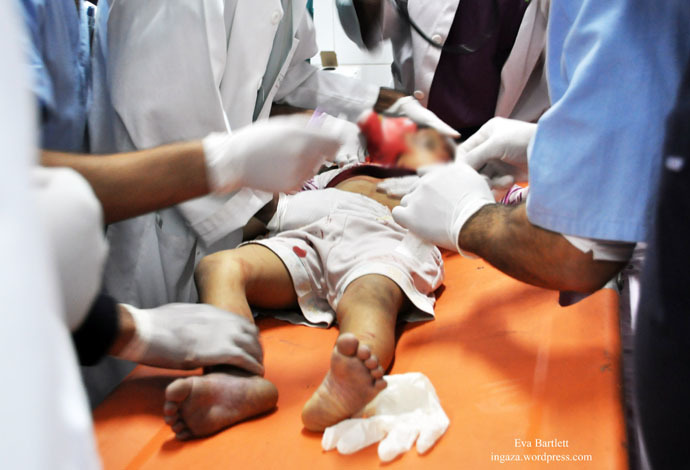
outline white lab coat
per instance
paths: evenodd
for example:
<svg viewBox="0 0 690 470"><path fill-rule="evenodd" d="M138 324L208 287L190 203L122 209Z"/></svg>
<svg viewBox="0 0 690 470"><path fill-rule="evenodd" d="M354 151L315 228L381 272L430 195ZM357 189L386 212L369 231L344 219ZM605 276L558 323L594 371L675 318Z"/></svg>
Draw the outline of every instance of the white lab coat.
<svg viewBox="0 0 690 470"><path fill-rule="evenodd" d="M94 69L94 107L90 122L93 150L97 152L121 151L146 148L175 141L197 139L216 131L230 131L252 123L258 88L266 70L278 25L284 14L280 0L146 0L112 0L108 16L105 2L100 2ZM107 290L119 300L141 307L150 307L173 301L196 301L196 294L192 277L194 268L201 256L216 249L235 246L241 239L240 227L270 198L269 194L244 189L229 198L208 197L191 201L174 208L115 224L108 229L111 252L105 279ZM313 25L306 11L306 0L294 0L292 10L294 35L291 48L273 85L268 90L259 118L267 117L273 100L305 108L319 107L330 114L344 113L352 119L376 102L379 88L316 69L304 61L316 53Z"/></svg>
<svg viewBox="0 0 690 470"><path fill-rule="evenodd" d="M77 172L69 168L47 168L38 166L32 170L32 180L43 231L47 236L50 247L55 255L57 271L66 322L70 331L76 331L86 317L101 287L103 270L108 250L103 229L103 214L102 207L88 182Z"/></svg>
<svg viewBox="0 0 690 470"><path fill-rule="evenodd" d="M0 330L0 367L5 377L0 392L0 414L4 430L0 432L0 460L4 469L94 469L100 467L86 397L78 372L76 356L64 319L53 257L39 221L39 215L30 180L30 168L37 163L36 105L26 84L30 77L19 47L21 22L13 2L0 2L0 81L0 145L5 153L0 160L0 172L3 176L3 183L0 187L0 199L2 207L0 223L0 243L4 251L0 268L0 294L3 326Z"/></svg>
<svg viewBox="0 0 690 470"><path fill-rule="evenodd" d="M502 70L501 85L495 115L535 122L549 106L547 85L543 65L549 0L533 0L527 8L513 49ZM411 94L426 107L433 80L441 55L441 50L430 45L400 18L396 10L389 2L384 1L381 38L391 40L394 58L392 70L396 88ZM407 5L409 15L431 39L440 44L445 42L453 22L460 0L408 0ZM358 43L357 31L345 31Z"/></svg>
<svg viewBox="0 0 690 470"><path fill-rule="evenodd" d="M531 122L535 122L550 106L545 64L546 50L546 38L550 0L532 0L525 12L512 50L502 69L501 81L495 114L497 116L521 120Z"/></svg>
<svg viewBox="0 0 690 470"><path fill-rule="evenodd" d="M433 47L412 31L411 27L400 18L396 10L387 0L383 6L382 33L384 39L390 39L393 47L394 60L392 67L396 88L411 94L426 107L435 72L441 55L441 50ZM440 44L445 41L452 25L460 0L409 0L407 6L409 15L431 39Z"/></svg>

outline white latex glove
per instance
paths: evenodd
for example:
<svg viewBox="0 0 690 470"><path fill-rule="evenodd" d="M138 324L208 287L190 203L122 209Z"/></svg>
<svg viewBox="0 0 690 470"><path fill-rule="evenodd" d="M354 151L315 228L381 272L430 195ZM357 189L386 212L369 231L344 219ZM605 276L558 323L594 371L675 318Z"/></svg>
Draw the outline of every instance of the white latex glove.
<svg viewBox="0 0 690 470"><path fill-rule="evenodd" d="M314 175L325 160L333 160L341 144L339 129L333 129L329 127L319 128L319 122L310 122L308 117L295 115L278 117L260 121L231 133L213 133L202 140L206 161L207 174L212 190L216 192L228 192L244 187L273 192L288 191L299 187L302 182Z"/></svg>
<svg viewBox="0 0 690 470"><path fill-rule="evenodd" d="M307 190L291 195L280 194L275 214L267 224L267 228L272 232L279 232L296 229L307 225L327 216L337 207L346 201L352 201L356 203L366 197L359 194L332 188L320 190Z"/></svg>
<svg viewBox="0 0 690 470"><path fill-rule="evenodd" d="M527 181L528 166L527 157L527 150L530 142L537 129L537 124L517 120L495 117L482 126L478 131L464 142L457 147L455 161L462 161L489 177L492 182L492 187L509 187L516 181ZM499 177L509 175L513 177L510 181L506 178L501 179Z"/></svg>
<svg viewBox="0 0 690 470"><path fill-rule="evenodd" d="M398 198L402 197L412 191L418 184L421 177L437 168L444 168L447 163L434 163L436 164L427 165L417 168L417 175L410 175L398 177L393 177L387 178L379 183L377 186L377 191L383 192L389 196Z"/></svg>
<svg viewBox="0 0 690 470"><path fill-rule="evenodd" d="M195 304L173 303L150 309L140 309L124 304L120 305L132 315L136 328L134 337L117 356L127 360L157 367L181 369L192 369L205 366L224 364L236 366L262 376L264 372L262 348L258 338L258 329L250 322L239 315L204 304Z"/></svg>
<svg viewBox="0 0 690 470"><path fill-rule="evenodd" d="M342 142L342 145L334 157L333 162L341 168L348 164L361 162L365 161L366 155L366 140L358 125L342 118L337 118L327 114L320 128L327 128L339 135Z"/></svg>
<svg viewBox="0 0 690 470"><path fill-rule="evenodd" d="M421 238L438 246L462 253L458 245L458 237L465 222L484 205L495 203L494 197L485 179L465 163L455 163L441 166L435 166L422 177L414 189L402 198L400 205L392 210L394 220Z"/></svg>
<svg viewBox="0 0 690 470"><path fill-rule="evenodd" d="M406 176L386 178L377 185L377 191L382 192L391 197L399 198L409 193L418 183L420 179L420 175L408 175Z"/></svg>
<svg viewBox="0 0 690 470"><path fill-rule="evenodd" d="M91 187L85 179L75 171L67 168L49 168L37 167L32 170L33 185L44 230L47 234L56 262L67 325L73 332L81 324L101 286L102 274L108 250L104 229L102 208Z"/></svg>
<svg viewBox="0 0 690 470"><path fill-rule="evenodd" d="M438 118L434 113L423 106L413 96L406 96L399 99L389 108L383 113L387 115L405 116L417 123L435 129L442 134L455 139L460 137L460 133Z"/></svg>
<svg viewBox="0 0 690 470"><path fill-rule="evenodd" d="M418 454L425 454L445 432L449 424L449 420L442 407L433 386L427 377L419 372L384 376L388 385L376 398L365 407L362 414L369 417L348 419L326 429L323 434L322 443L323 449L328 451L337 448L341 454L350 454L379 441L378 454L380 459L385 462L391 461L399 455L409 450L416 441Z"/></svg>

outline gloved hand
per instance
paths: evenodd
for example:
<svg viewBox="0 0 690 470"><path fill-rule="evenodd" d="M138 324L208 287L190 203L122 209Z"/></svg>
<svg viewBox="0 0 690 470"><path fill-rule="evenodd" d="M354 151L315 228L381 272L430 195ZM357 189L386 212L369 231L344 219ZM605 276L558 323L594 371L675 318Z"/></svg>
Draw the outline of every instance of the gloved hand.
<svg viewBox="0 0 690 470"><path fill-rule="evenodd" d="M393 208L392 215L396 222L421 238L441 247L462 253L458 244L458 237L465 222L484 205L495 203L493 195L485 179L465 163L455 163L447 165L430 167L430 171L423 176L415 188L401 199L400 206Z"/></svg>
<svg viewBox="0 0 690 470"><path fill-rule="evenodd" d="M382 192L392 197L400 198L411 192L418 184L422 176L433 171L435 168L446 168L446 163L437 163L435 164L427 165L417 168L417 175L410 175L398 177L390 177L380 182L377 186L377 191Z"/></svg>
<svg viewBox="0 0 690 470"><path fill-rule="evenodd" d="M305 180L314 175L324 161L333 159L341 144L341 136L338 130L327 127L320 128L304 116L282 116L258 122L231 133L213 133L202 140L206 161L208 179L212 190L216 192L228 192L244 187L273 192L289 191L298 187Z"/></svg>
<svg viewBox="0 0 690 470"><path fill-rule="evenodd" d="M322 123L320 128L327 128L332 130L335 134L340 136L342 143L333 160L334 163L341 167L351 163L364 162L366 157L366 140L360 129L356 124L341 118L337 118L327 114Z"/></svg>
<svg viewBox="0 0 690 470"><path fill-rule="evenodd" d="M262 347L259 342L257 328L250 322L239 315L204 304L173 303L150 309L140 309L124 304L119 304L132 315L136 328L134 338L116 355L120 358L152 366L179 369L192 369L204 366L224 364L237 366L257 375L264 375Z"/></svg>
<svg viewBox="0 0 690 470"><path fill-rule="evenodd" d="M382 192L389 196L396 198L400 198L409 193L418 183L420 179L420 175L408 175L406 176L386 178L377 185L377 191Z"/></svg>
<svg viewBox="0 0 690 470"><path fill-rule="evenodd" d="M403 374L384 376L388 386L377 395L375 399L367 405L361 414L366 417L348 419L326 429L323 434L322 443L323 449L328 451L337 448L341 454L350 454L379 441L378 454L382 461L388 462L410 449L416 440L418 454L425 454L445 432L449 424L449 420L442 408L433 386L427 377L420 373Z"/></svg>
<svg viewBox="0 0 690 470"><path fill-rule="evenodd" d="M312 190L302 191L293 195L280 194L275 214L267 224L267 228L272 232L279 232L296 229L307 225L325 217L340 204L349 201L357 202L367 197L359 194L332 188L321 190Z"/></svg>
<svg viewBox="0 0 690 470"><path fill-rule="evenodd" d="M102 274L109 248L105 239L102 208L91 187L83 177L75 171L67 168L51 168L37 167L32 170L33 186L44 230L47 234L56 264L67 325L71 331L76 330L82 322L101 287Z"/></svg>
<svg viewBox="0 0 690 470"><path fill-rule="evenodd" d="M412 96L406 96L399 99L389 108L385 111L385 115L405 116L409 118L413 121L419 124L436 129L439 133L455 139L460 137L460 133L441 120L431 111L424 107Z"/></svg>
<svg viewBox="0 0 690 470"><path fill-rule="evenodd" d="M496 186L509 187L516 181L527 181L528 164L527 159L527 149L531 139L536 131L537 124L497 117L490 120L457 148L455 160L465 162L473 168L488 176L493 183L492 187ZM509 175L514 178L510 181L499 177Z"/></svg>

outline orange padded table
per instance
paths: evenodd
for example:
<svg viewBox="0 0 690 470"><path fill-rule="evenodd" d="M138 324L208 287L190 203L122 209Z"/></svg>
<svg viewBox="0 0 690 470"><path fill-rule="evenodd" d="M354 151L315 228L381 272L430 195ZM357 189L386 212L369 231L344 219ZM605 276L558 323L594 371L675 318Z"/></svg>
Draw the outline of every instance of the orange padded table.
<svg viewBox="0 0 690 470"><path fill-rule="evenodd" d="M276 411L236 426L209 438L179 443L162 420L163 391L168 383L182 373L139 366L94 413L96 435L105 469L324 469L389 467L393 469L474 469L493 468L520 469L560 468L623 469L627 467L625 429L621 403L620 352L616 293L605 289L575 305L563 309L557 305L557 294L514 281L481 261L471 261L456 255L446 257L446 282L436 307L437 320L419 325L407 325L399 340L392 373L420 371L429 377L451 422L448 431L426 455L420 457L414 449L389 464L379 464L375 445L349 456L321 451L321 435L304 431L300 419L301 407L317 387L326 372L337 329L324 330L291 325L270 319L259 321L265 353L266 377L277 385L280 395Z"/></svg>

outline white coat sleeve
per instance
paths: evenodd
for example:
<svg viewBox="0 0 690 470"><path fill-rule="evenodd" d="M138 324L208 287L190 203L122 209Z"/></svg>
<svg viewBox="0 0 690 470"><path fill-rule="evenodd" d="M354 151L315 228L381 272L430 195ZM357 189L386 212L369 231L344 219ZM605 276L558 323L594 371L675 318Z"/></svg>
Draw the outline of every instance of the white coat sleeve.
<svg viewBox="0 0 690 470"><path fill-rule="evenodd" d="M75 331L84 319L101 287L103 271L108 251L104 228L102 208L92 189L86 180L74 170L66 168L49 168L37 167L32 170L32 187L38 204L39 214L43 228L56 259L58 278L67 324L71 331Z"/></svg>
<svg viewBox="0 0 690 470"><path fill-rule="evenodd" d="M208 0L189 2L169 2L165 0L151 0L144 3L134 0L118 0L99 25L108 27L107 64L97 64L94 75L106 77L113 110L115 142L105 146L95 145L101 151L123 151L148 148L182 140L201 139L211 132L225 132L230 130L219 89L227 60L225 10L223 2ZM240 228L271 198L270 194L245 188L229 196L211 196L199 198L178 205L181 215L208 247ZM156 18L166 18L166 22L156 22Z"/></svg>
<svg viewBox="0 0 690 470"><path fill-rule="evenodd" d="M355 121L362 112L373 107L378 97L379 87L329 71L321 70L308 63L307 59L313 57L318 51L315 40L314 27L311 16L304 14L295 37L299 42L286 74L275 97L274 101L302 108L313 109L319 108L325 112L334 116L345 115L348 120Z"/></svg>
<svg viewBox="0 0 690 470"><path fill-rule="evenodd" d="M33 113L37 107L26 84L30 77L19 48L21 24L14 2L0 2L0 92L0 145L5 153L0 160L0 172L3 176L0 192L2 208L0 222L0 243L4 251L0 268L0 298L2 302L2 327L0 331L0 368L9 380L0 389L0 415L5 428L0 445L2 468L25 468L94 469L100 467L86 397L77 368L76 357L62 315L54 264L48 244L40 227L37 210L30 184L30 168L36 163L38 139L33 124L36 118Z"/></svg>

